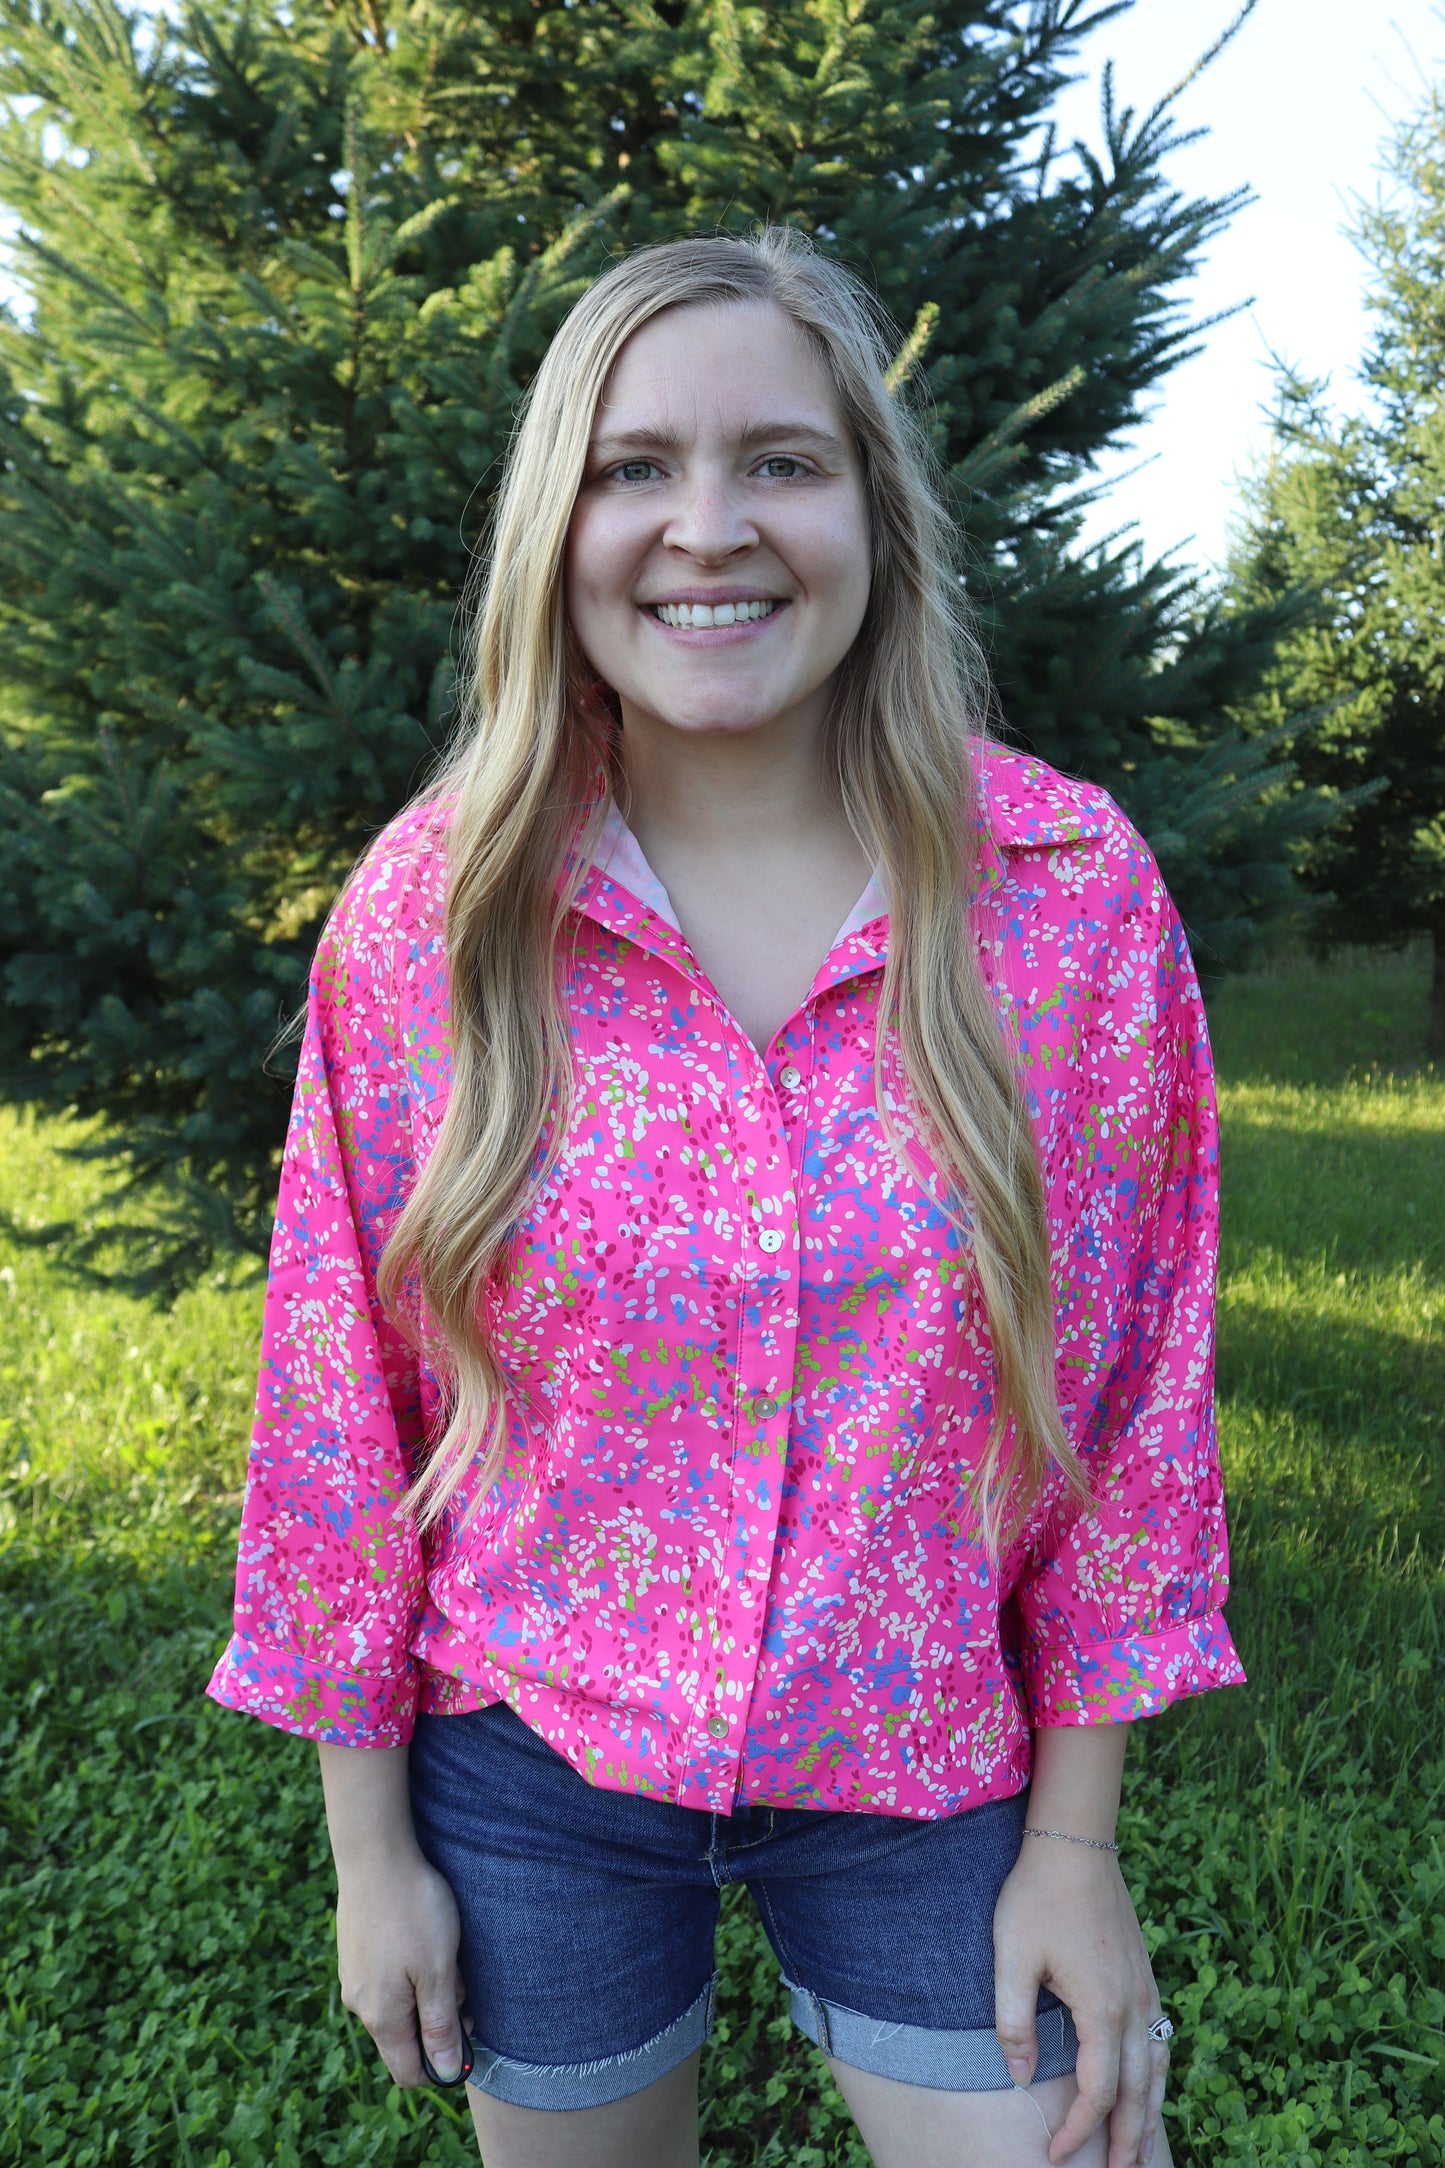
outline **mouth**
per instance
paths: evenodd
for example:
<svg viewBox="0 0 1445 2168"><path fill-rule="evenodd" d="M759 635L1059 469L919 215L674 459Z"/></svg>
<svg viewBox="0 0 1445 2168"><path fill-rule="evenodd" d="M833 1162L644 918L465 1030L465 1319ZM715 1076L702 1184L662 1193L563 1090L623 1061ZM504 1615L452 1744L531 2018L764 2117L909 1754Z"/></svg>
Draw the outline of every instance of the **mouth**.
<svg viewBox="0 0 1445 2168"><path fill-rule="evenodd" d="M690 630L720 629L762 621L771 616L780 606L776 598L752 598L739 600L720 601L714 604L699 602L665 602L646 605L648 611L657 621L677 629Z"/></svg>

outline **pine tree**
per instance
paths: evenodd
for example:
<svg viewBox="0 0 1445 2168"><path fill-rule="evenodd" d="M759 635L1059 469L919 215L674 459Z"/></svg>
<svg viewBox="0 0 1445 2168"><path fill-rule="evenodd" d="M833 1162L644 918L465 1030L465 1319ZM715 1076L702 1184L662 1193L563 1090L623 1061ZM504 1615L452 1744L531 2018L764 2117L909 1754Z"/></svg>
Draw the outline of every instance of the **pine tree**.
<svg viewBox="0 0 1445 2168"><path fill-rule="evenodd" d="M1327 901L1316 925L1322 941L1397 943L1424 934L1434 946L1427 1053L1445 1061L1445 402L1445 96L1437 91L1392 140L1390 197L1361 217L1358 235L1372 268L1373 341L1360 372L1370 400L1363 412L1341 419L1330 411L1324 387L1289 375L1283 380L1272 453L1255 482L1232 575L1243 606L1253 610L1292 590L1312 590L1318 599L1312 617L1286 640L1257 711L1270 725L1303 704L1327 707L1326 725L1298 747L1298 768L1316 786L1355 792L1350 812L1310 852L1308 879Z"/></svg>
<svg viewBox="0 0 1445 2168"><path fill-rule="evenodd" d="M456 613L518 397L563 311L616 251L651 238L787 219L866 271L909 338L900 373L926 382L937 449L968 532L972 585L1011 731L1051 759L1132 795L1179 844L1177 877L1220 943L1242 938L1278 905L1286 778L1222 750L1207 806L1186 757L1253 688L1289 602L1224 616L1181 574L1126 547L1079 555L1079 493L1150 387L1192 348L1182 282L1237 200L1187 201L1165 183L1170 114L1107 111L1107 157L1059 156L1046 117L1085 36L1121 9L1069 0L770 0L767 8L706 0L196 0L177 17L101 0L2 0L0 198L18 215L23 299L0 331L0 592L7 660L1 703L0 1086L13 1098L88 1114L142 1196L131 1263L164 1286L221 1248L263 1241L286 1102L285 1058L261 1072L331 897L358 849L424 775L448 726ZM1263 790L1274 827L1248 814Z"/></svg>

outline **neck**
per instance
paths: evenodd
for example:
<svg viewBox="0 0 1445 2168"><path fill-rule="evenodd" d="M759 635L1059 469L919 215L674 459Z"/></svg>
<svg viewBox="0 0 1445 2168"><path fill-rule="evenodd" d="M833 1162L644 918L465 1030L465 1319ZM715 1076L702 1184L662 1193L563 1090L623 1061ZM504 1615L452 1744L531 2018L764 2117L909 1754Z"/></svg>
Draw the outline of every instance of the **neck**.
<svg viewBox="0 0 1445 2168"><path fill-rule="evenodd" d="M679 926L718 998L759 1050L767 1047L782 1024L797 1010L869 876L868 861L848 825L840 794L828 774L821 717L811 730L790 714L748 732L687 732L624 711L624 770L631 788L628 818L646 859L667 892Z"/></svg>
<svg viewBox="0 0 1445 2168"><path fill-rule="evenodd" d="M761 728L737 732L685 732L623 709L623 764L628 787L628 820L646 853L684 850L705 855L720 849L735 851L739 836L749 836L755 849L796 846L805 835L846 829L846 820L824 756L821 719L804 728L787 718Z"/></svg>

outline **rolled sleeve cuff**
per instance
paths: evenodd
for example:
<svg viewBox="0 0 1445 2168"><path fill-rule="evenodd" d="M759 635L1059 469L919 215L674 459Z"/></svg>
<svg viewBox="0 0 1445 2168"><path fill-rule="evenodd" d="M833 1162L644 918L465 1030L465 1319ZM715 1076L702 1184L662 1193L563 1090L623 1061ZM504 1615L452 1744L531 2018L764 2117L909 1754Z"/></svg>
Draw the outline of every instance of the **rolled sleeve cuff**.
<svg viewBox="0 0 1445 2168"><path fill-rule="evenodd" d="M215 1670L206 1691L216 1702L298 1735L329 1744L381 1748L409 1744L414 1724L419 1686L417 1666L409 1661L398 1675L361 1674L325 1668L294 1652L257 1644L235 1634Z"/></svg>
<svg viewBox="0 0 1445 2168"><path fill-rule="evenodd" d="M1247 1681L1222 1613L1217 1611L1152 1632L1085 1644L1026 1645L1022 1651L1025 1691L1031 1725L1042 1728L1138 1720L1158 1713L1179 1698Z"/></svg>

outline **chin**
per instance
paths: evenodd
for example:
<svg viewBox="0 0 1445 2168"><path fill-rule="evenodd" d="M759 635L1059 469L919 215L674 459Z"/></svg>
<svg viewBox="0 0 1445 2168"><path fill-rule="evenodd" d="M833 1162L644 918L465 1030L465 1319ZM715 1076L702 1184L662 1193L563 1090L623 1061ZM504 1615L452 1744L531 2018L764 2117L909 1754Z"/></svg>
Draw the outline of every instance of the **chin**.
<svg viewBox="0 0 1445 2168"><path fill-rule="evenodd" d="M709 736L743 735L766 729L776 718L777 710L740 712L729 710L699 713L695 707L684 714L673 716L664 716L663 720L671 727L686 735Z"/></svg>
<svg viewBox="0 0 1445 2168"><path fill-rule="evenodd" d="M767 728L775 719L798 704L791 687L781 687L775 679L764 685L687 684L667 688L663 697L654 696L653 711L670 727L686 734L726 735L745 734Z"/></svg>

